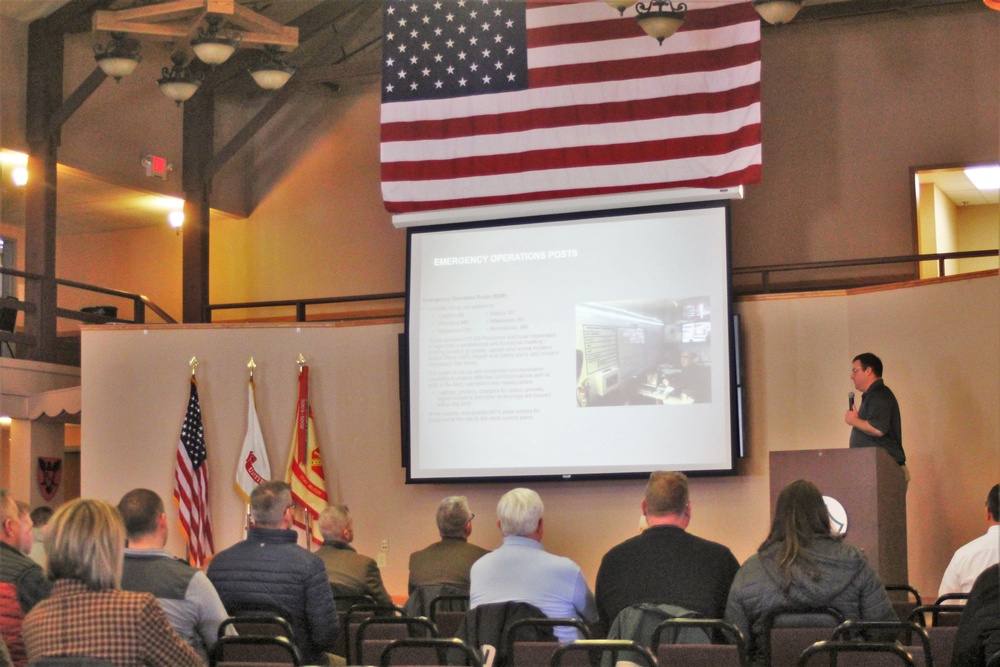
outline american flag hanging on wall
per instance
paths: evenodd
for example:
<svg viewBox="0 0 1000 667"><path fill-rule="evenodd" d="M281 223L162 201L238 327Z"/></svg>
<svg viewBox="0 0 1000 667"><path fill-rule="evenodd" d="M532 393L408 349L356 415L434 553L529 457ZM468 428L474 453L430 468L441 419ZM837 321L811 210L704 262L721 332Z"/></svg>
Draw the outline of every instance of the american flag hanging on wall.
<svg viewBox="0 0 1000 667"><path fill-rule="evenodd" d="M723 188L759 182L761 166L760 125L760 19L748 0L687 0L688 12L681 30L661 44L644 33L629 12L624 18L602 1L529 3L501 0L383 0L384 29L381 122L382 193L388 212L397 213L684 187Z"/></svg>
<svg viewBox="0 0 1000 667"><path fill-rule="evenodd" d="M201 567L214 552L208 493L209 480L204 432L196 379L192 375L190 383L190 396L177 450L174 485L174 498L179 510L179 518L182 531L188 544L188 559L192 566Z"/></svg>

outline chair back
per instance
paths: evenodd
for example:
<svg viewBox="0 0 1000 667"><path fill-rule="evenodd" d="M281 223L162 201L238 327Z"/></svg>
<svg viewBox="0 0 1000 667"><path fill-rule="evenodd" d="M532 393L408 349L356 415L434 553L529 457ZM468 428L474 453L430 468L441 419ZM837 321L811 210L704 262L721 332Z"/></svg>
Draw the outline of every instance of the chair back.
<svg viewBox="0 0 1000 667"><path fill-rule="evenodd" d="M694 619L680 618L666 620L658 625L654 632L650 648L660 665L674 665L744 667L747 663L745 640L741 631L734 625L718 619ZM684 630L697 629L711 638L713 644L700 644L678 643L684 636Z"/></svg>
<svg viewBox="0 0 1000 667"><path fill-rule="evenodd" d="M833 630L845 620L842 613L831 607L799 608L774 610L765 617L762 635L759 640L762 644L759 652L763 658L764 663L774 667L795 667L804 649L816 642L830 639Z"/></svg>
<svg viewBox="0 0 1000 667"><path fill-rule="evenodd" d="M455 637L469 607L469 595L439 595L429 602L429 618L437 626L440 637Z"/></svg>
<svg viewBox="0 0 1000 667"><path fill-rule="evenodd" d="M255 636L284 637L293 641L293 631L288 621L281 616L262 612L248 612L243 614L225 619L219 626L218 637L226 636L228 630L231 626L239 636Z"/></svg>
<svg viewBox="0 0 1000 667"><path fill-rule="evenodd" d="M600 664L609 663L613 665L617 664L620 656L641 667L657 667L656 659L647 648L634 641L621 639L615 640L609 639L601 640L583 639L560 645L553 653L550 664L551 667L559 667L563 664L566 657L578 652L587 655L592 664Z"/></svg>
<svg viewBox="0 0 1000 667"><path fill-rule="evenodd" d="M466 614L456 633L456 637L477 650L480 655L485 655L488 650L497 651L493 666L498 667L509 667L508 656L503 650L504 646L503 642L504 634L515 622L524 619L546 619L545 613L535 606L524 602L508 602L484 604L471 609ZM538 641L554 640L555 636L550 627L546 627L544 634L537 634L541 631L536 628L536 636L528 638Z"/></svg>
<svg viewBox="0 0 1000 667"><path fill-rule="evenodd" d="M436 627L428 619L421 617L370 617L363 620L357 627L355 641L351 655L347 657L348 664L367 665L374 665L379 663L382 651L394 640L410 637L434 638L438 636Z"/></svg>
<svg viewBox="0 0 1000 667"><path fill-rule="evenodd" d="M514 621L504 630L498 650L500 655L509 656L509 664L518 667L547 667L555 650L559 645L552 631L553 627L574 627L583 638L590 638L589 630L583 622L573 618L527 618ZM574 654L576 661L569 659L566 664L578 665L582 667L589 667L585 654Z"/></svg>
<svg viewBox="0 0 1000 667"><path fill-rule="evenodd" d="M287 637L249 636L236 636L231 635L218 638L210 654L210 667L229 667L234 663L253 663L264 662L296 667L301 664L301 658L295 645Z"/></svg>
<svg viewBox="0 0 1000 667"><path fill-rule="evenodd" d="M474 649L458 639L452 638L407 638L393 641L382 653L379 665L385 667L392 665L466 665L470 667L483 667L482 662Z"/></svg>
<svg viewBox="0 0 1000 667"><path fill-rule="evenodd" d="M382 605L367 603L356 603L346 614L341 629L344 641L343 648L344 652L339 654L346 658L349 664L358 664L352 661L354 648L356 644L358 628L366 620L372 618L396 618L405 616L402 609L394 605Z"/></svg>
<svg viewBox="0 0 1000 667"><path fill-rule="evenodd" d="M420 616L431 618L433 613L431 608L435 601L442 597L442 602L438 603L441 610L458 611L467 611L469 604L469 592L468 587L462 587L449 584L432 584L417 587L412 591L403 607L407 615L415 617Z"/></svg>
<svg viewBox="0 0 1000 667"><path fill-rule="evenodd" d="M948 626L933 626L926 628L926 632L930 641L931 651L933 662L936 667L949 667L951 664L957 636L958 626L946 625Z"/></svg>
<svg viewBox="0 0 1000 667"><path fill-rule="evenodd" d="M964 605L947 604L922 605L912 610L908 619L922 626L927 626L927 619L930 618L930 626L958 626L964 609Z"/></svg>
<svg viewBox="0 0 1000 667"><path fill-rule="evenodd" d="M835 629L831 637L831 641L859 641L871 643L884 643L896 641L905 646L920 648L919 652L909 651L915 663L930 667L934 665L930 640L925 629L912 621L865 621L847 620Z"/></svg>
<svg viewBox="0 0 1000 667"><path fill-rule="evenodd" d="M897 616L900 621L907 621L913 609L923 604L922 599L917 590L909 585L900 584L898 585L887 585L885 588L889 596L892 607Z"/></svg>
<svg viewBox="0 0 1000 667"><path fill-rule="evenodd" d="M808 667L814 665L845 667L915 667L912 655L902 647L894 643L873 643L822 641L813 644L805 649L797 662L797 667Z"/></svg>

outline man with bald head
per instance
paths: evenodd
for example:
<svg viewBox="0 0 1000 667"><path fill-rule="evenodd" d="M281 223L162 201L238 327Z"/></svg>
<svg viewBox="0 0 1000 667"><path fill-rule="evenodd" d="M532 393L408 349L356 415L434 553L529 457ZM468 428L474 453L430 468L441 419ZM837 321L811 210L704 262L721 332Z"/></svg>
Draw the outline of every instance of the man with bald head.
<svg viewBox="0 0 1000 667"><path fill-rule="evenodd" d="M359 596L364 595L370 596L378 605L392 605L392 600L385 588L380 571L374 559L358 553L350 544L354 538L353 521L346 505L333 505L328 507L320 514L318 522L320 532L325 541L315 554L323 561L330 582L339 595Z"/></svg>
<svg viewBox="0 0 1000 667"><path fill-rule="evenodd" d="M687 477L679 472L658 471L651 474L640 506L648 527L642 533L614 547L603 557L596 580L596 598L601 624L606 631L623 608L640 603L670 604L701 613L708 618L723 618L729 589L740 565L728 547L691 535L686 530L692 518Z"/></svg>

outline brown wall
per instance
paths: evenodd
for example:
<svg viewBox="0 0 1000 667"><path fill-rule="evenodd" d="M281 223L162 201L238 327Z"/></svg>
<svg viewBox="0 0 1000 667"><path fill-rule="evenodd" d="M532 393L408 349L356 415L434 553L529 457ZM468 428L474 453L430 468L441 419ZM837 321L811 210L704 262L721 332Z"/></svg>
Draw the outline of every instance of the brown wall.
<svg viewBox="0 0 1000 667"><path fill-rule="evenodd" d="M82 494L115 501L132 486L145 485L169 496L178 435L187 397L188 359L196 355L212 478L212 508L219 548L238 540L244 507L231 486L246 427L246 363L255 357L258 413L275 477L282 475L291 439L296 385L295 357L301 352L310 363L311 393L330 494L353 509L358 551L373 555L384 538L391 544L384 577L390 593L405 594L408 554L436 539L432 513L442 496L467 494L477 517L472 540L492 549L500 543L492 508L510 484L406 485L400 461L396 346L399 325L339 327L314 325L86 328L83 335ZM904 441L913 478L908 495L909 582L932 597L954 549L985 531L981 507L987 490L996 481L1000 419L995 406L1000 401L999 278L994 276L878 292L748 300L737 305L743 319L748 390L749 450L737 477L692 479L693 533L728 544L741 561L751 554L766 534L768 522L768 455L769 451L846 447L850 429L843 423L851 357L863 350L876 351L886 363L885 377L902 406ZM642 481L586 481L533 483L546 503L546 547L576 560L592 582L605 550L636 532ZM175 529L169 548L183 552Z"/></svg>

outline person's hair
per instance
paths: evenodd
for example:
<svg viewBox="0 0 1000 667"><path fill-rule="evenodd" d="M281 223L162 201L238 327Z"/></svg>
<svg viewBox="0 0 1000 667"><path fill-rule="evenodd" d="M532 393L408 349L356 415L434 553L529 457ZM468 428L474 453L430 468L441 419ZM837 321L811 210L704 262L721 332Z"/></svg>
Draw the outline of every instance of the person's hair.
<svg viewBox="0 0 1000 667"><path fill-rule="evenodd" d="M798 565L812 578L816 578L818 573L813 566L813 560L809 551L812 541L817 537L830 534L830 523L829 514L821 493L814 483L806 480L796 480L784 488L778 497L770 532L757 551L763 556L777 560L780 569L784 576L786 589L790 584L793 566Z"/></svg>
<svg viewBox="0 0 1000 667"><path fill-rule="evenodd" d="M689 501L688 479L683 473L668 471L654 471L650 475L645 492L646 512L653 516L679 515L683 513Z"/></svg>
<svg viewBox="0 0 1000 667"><path fill-rule="evenodd" d="M986 505L993 521L1000 521L1000 484L995 484L990 490L987 497Z"/></svg>
<svg viewBox="0 0 1000 667"><path fill-rule="evenodd" d="M858 361L863 369L871 369L874 375L878 378L882 378L883 368L883 364L879 357L870 352L866 352L856 356L852 361Z"/></svg>
<svg viewBox="0 0 1000 667"><path fill-rule="evenodd" d="M75 499L61 506L51 518L44 543L48 558L48 572L51 579L72 579L80 581L92 590L120 589L126 535L122 519L116 508L106 501L85 499Z"/></svg>
<svg viewBox="0 0 1000 667"><path fill-rule="evenodd" d="M343 531L350 525L351 521L349 513L349 508L345 505L331 505L321 512L318 519L318 525L320 532L325 540L332 540L341 541Z"/></svg>
<svg viewBox="0 0 1000 667"><path fill-rule="evenodd" d="M18 520L19 516L19 510L17 506L17 502L11 493L6 489L0 488L0 527L2 527L2 523L8 519Z"/></svg>
<svg viewBox="0 0 1000 667"><path fill-rule="evenodd" d="M544 513L544 506L540 497L535 491L525 488L515 488L502 496L497 506L497 515L500 522L501 531L505 535L516 535L520 536L529 535L537 530L538 524Z"/></svg>
<svg viewBox="0 0 1000 667"><path fill-rule="evenodd" d="M292 503L291 488L285 481L274 480L261 483L253 491L250 497L251 515L255 524L261 527L268 528L276 527L281 524L285 511Z"/></svg>
<svg viewBox="0 0 1000 667"><path fill-rule="evenodd" d="M122 516L128 538L133 539L151 534L155 532L159 518L165 511L164 503L158 494L151 490L142 488L138 488L130 491L122 497L117 507Z"/></svg>
<svg viewBox="0 0 1000 667"><path fill-rule="evenodd" d="M473 516L467 500L466 496L450 496L441 501L436 514L436 521L441 537L464 537L466 526Z"/></svg>
<svg viewBox="0 0 1000 667"><path fill-rule="evenodd" d="M29 504L23 501L17 500L16 504L18 512L18 516L19 520L21 517L30 518L31 508Z"/></svg>
<svg viewBox="0 0 1000 667"><path fill-rule="evenodd" d="M51 507L43 505L38 507L31 511L30 516L34 527L38 528L46 525L54 512L54 511Z"/></svg>

